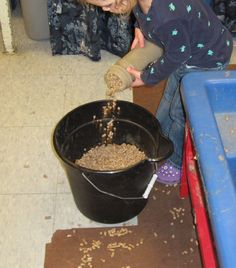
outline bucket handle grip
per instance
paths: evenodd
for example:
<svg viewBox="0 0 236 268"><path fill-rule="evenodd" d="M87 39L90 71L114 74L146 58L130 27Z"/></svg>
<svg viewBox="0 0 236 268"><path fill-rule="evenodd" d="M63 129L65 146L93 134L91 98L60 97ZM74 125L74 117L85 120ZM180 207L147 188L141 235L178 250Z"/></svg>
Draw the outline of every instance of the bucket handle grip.
<svg viewBox="0 0 236 268"><path fill-rule="evenodd" d="M124 200L128 200L143 199L147 199L153 187L157 177L156 173L155 175L154 173L142 196L138 197L122 197L118 195L114 194L104 191L99 188L82 172L82 175L87 182L98 191L101 193L108 195L112 197L113 197Z"/></svg>

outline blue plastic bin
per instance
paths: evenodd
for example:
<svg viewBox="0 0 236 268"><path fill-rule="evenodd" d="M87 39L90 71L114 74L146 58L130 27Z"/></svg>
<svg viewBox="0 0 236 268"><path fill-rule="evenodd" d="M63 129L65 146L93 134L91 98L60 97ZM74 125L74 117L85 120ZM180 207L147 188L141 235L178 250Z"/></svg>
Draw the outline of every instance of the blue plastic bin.
<svg viewBox="0 0 236 268"><path fill-rule="evenodd" d="M182 84L182 91L183 99L197 156L210 218L214 238L220 267L225 268L231 268L236 267L236 71L219 71L217 72L203 72L187 74L184 78Z"/></svg>

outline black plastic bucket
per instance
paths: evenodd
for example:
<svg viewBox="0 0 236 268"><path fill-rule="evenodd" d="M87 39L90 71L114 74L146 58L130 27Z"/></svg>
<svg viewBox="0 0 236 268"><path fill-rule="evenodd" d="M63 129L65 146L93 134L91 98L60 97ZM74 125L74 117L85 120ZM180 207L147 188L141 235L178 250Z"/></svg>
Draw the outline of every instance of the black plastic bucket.
<svg viewBox="0 0 236 268"><path fill-rule="evenodd" d="M111 112L104 119L104 108L112 101L106 100L91 102L78 107L70 112L61 119L54 130L53 139L54 147L67 174L75 202L79 210L87 217L95 221L103 223L119 223L130 219L139 214L145 206L147 202L147 196L143 196L149 185L152 178L158 167L166 158L170 156L173 150L172 142L162 135L159 123L155 117L145 109L133 103L124 101L117 101L115 110ZM81 166L75 165L75 160L81 158L84 152L102 143L102 137L100 129L101 123L105 125L113 118L116 131L112 141L117 144L127 143L135 145L147 155L148 159L142 161L133 166L121 170L107 171L101 171L88 169Z"/></svg>

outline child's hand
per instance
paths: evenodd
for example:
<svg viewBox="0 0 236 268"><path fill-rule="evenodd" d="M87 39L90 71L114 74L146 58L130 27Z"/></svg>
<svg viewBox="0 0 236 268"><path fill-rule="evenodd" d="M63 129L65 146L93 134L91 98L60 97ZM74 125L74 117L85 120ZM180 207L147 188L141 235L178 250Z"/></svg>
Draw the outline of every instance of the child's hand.
<svg viewBox="0 0 236 268"><path fill-rule="evenodd" d="M135 37L133 41L131 46L131 50L135 48L136 47L142 47L140 48L144 47L144 36L140 29L139 28L135 28Z"/></svg>
<svg viewBox="0 0 236 268"><path fill-rule="evenodd" d="M141 78L141 72L136 70L134 67L129 67L128 66L127 71L135 77L135 79L132 84L131 86L134 87L138 87L144 85L144 83Z"/></svg>

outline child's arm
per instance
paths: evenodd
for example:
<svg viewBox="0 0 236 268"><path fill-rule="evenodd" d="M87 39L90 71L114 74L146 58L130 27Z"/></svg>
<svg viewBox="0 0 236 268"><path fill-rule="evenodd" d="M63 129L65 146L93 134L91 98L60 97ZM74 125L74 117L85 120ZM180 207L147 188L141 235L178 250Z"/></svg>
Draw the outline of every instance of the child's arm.
<svg viewBox="0 0 236 268"><path fill-rule="evenodd" d="M188 61L191 56L191 52L190 37L185 25L181 20L173 20L166 24L154 34L162 41L164 48L164 54L156 61L150 64L143 70L141 74L141 78L145 84L149 85L153 85L158 83L162 80L167 78L171 73L177 69L184 63ZM155 39L155 37L152 38Z"/></svg>

